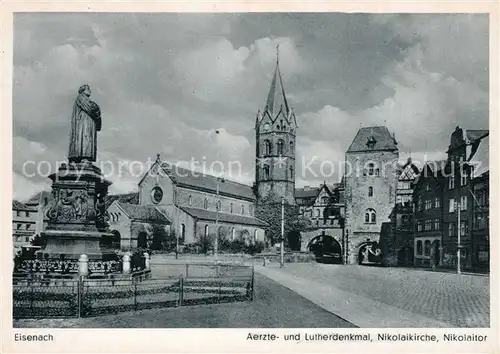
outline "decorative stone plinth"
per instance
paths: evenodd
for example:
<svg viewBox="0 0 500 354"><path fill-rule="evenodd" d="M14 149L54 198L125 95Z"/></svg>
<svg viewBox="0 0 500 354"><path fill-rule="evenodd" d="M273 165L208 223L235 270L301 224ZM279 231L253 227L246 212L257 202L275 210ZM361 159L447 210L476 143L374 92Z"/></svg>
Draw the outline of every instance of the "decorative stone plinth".
<svg viewBox="0 0 500 354"><path fill-rule="evenodd" d="M105 205L105 197L111 182L104 179L101 170L88 161L80 163L67 163L60 166L58 172L49 176L52 181L52 189L53 199L47 210L48 224L46 230L42 234L46 242L45 247L36 253L42 253L44 257L59 258L62 254L65 259L78 259L81 254L87 255L90 260L105 259L107 253L112 254L113 250L103 251L100 246L103 237L113 237L108 231L108 220Z"/></svg>

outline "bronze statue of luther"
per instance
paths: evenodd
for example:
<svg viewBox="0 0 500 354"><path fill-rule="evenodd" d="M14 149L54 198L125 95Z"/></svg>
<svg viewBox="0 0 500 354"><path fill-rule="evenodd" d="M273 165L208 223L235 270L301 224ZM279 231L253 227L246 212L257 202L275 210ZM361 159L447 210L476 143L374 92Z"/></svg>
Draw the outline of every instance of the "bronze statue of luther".
<svg viewBox="0 0 500 354"><path fill-rule="evenodd" d="M69 151L68 158L69 162L75 162L96 161L97 147L97 132L101 130L101 114L99 106L90 99L91 91L89 85L82 85L78 91L78 95L75 101L71 118L70 139Z"/></svg>

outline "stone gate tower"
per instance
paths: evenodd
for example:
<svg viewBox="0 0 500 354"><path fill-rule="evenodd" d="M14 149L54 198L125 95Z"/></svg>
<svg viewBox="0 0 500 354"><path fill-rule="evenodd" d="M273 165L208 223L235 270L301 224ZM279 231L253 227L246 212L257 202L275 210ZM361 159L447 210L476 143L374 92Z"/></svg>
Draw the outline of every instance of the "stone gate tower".
<svg viewBox="0 0 500 354"><path fill-rule="evenodd" d="M279 57L277 57L276 65L265 107L262 113L258 112L255 125L256 137L256 191L258 200L266 200L270 202L280 202L283 196L287 204L295 204L295 167L296 133L297 124L294 112L288 105L279 66Z"/></svg>

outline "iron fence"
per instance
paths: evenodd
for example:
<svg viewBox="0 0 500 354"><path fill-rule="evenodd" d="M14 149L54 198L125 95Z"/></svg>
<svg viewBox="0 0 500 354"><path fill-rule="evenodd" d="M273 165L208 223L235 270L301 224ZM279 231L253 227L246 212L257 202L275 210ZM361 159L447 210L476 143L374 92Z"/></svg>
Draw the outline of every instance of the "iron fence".
<svg viewBox="0 0 500 354"><path fill-rule="evenodd" d="M77 280L67 279L62 277L53 279L14 278L13 291L13 317L17 319L22 318L71 317L88 317L154 308L186 306L205 304L212 304L241 301L254 301L254 274L253 267L216 266L212 270L212 266L198 264L183 267L184 273L173 276L165 276L140 281L136 279L128 280L118 280L81 278Z"/></svg>

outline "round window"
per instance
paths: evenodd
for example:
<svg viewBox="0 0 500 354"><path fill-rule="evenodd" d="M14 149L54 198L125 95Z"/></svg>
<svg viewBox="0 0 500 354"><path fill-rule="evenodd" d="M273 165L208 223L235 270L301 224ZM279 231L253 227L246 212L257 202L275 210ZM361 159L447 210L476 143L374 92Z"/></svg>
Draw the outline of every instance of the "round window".
<svg viewBox="0 0 500 354"><path fill-rule="evenodd" d="M153 189L151 194L152 200L152 201L157 204L160 203L163 197L163 192L161 188L160 187L156 187L154 188Z"/></svg>

